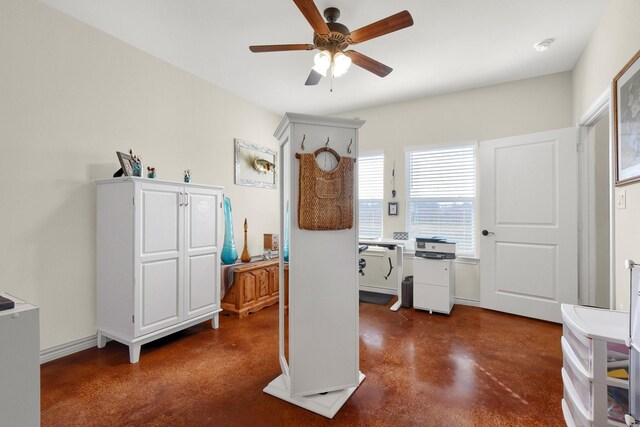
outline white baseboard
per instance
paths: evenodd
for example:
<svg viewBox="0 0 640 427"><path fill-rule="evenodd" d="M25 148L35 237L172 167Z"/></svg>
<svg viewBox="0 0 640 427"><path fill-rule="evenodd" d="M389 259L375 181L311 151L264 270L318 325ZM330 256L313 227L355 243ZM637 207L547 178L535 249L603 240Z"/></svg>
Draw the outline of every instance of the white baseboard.
<svg viewBox="0 0 640 427"><path fill-rule="evenodd" d="M63 344L40 351L40 364L46 363L59 358L87 349L97 346L97 338L95 334L91 336Z"/></svg>
<svg viewBox="0 0 640 427"><path fill-rule="evenodd" d="M397 290L395 289L377 287L364 285L359 285L359 290L364 291L379 293L393 295L397 295Z"/></svg>
<svg viewBox="0 0 640 427"><path fill-rule="evenodd" d="M480 303L481 302L477 300L455 297L454 300L455 304L466 305L470 306L481 307Z"/></svg>

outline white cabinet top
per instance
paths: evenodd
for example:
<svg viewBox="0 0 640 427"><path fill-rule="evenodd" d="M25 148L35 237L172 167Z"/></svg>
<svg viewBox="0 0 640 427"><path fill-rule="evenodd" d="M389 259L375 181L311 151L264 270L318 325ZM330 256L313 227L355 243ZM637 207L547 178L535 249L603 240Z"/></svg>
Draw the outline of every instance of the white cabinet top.
<svg viewBox="0 0 640 427"><path fill-rule="evenodd" d="M104 179L95 181L95 185L107 184L111 184L130 181L131 182L136 182L165 184L178 185L188 187L201 187L217 189L221 190L225 187L198 183L189 182L189 183L173 181L168 181L156 179L152 179L143 177L127 176L123 176L121 177Z"/></svg>
<svg viewBox="0 0 640 427"><path fill-rule="evenodd" d="M614 342L625 343L629 336L629 313L625 312L567 304L562 304L561 309L563 321L571 328L590 338L604 340Z"/></svg>
<svg viewBox="0 0 640 427"><path fill-rule="evenodd" d="M0 296L7 298L14 301L15 305L13 309L4 310L0 311L0 316L11 315L25 311L38 308L37 307L22 300L18 298L4 292L0 292Z"/></svg>

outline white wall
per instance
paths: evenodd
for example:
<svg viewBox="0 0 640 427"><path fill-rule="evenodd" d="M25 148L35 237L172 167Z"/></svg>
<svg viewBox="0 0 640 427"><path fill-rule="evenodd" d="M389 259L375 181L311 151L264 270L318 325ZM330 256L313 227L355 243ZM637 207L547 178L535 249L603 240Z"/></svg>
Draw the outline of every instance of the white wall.
<svg viewBox="0 0 640 427"><path fill-rule="evenodd" d="M233 185L233 137L276 148L278 142L271 136L279 122L279 117L33 0L3 0L0 5L0 140L2 145L0 191L3 201L0 207L0 232L4 248L0 263L0 288L41 307L41 350L95 334L95 180L110 177L119 166L114 152L132 149L141 155L145 165L156 166L160 179L181 180L183 169L191 168L193 182L222 185L232 201L237 249L242 252L242 221L247 216L249 224L249 249L254 254L262 254L262 233L278 231L278 191Z"/></svg>
<svg viewBox="0 0 640 427"><path fill-rule="evenodd" d="M400 215L394 216L383 215L384 237L391 237L393 232L405 230L406 192L404 147L474 140L484 140L572 126L572 96L571 73L567 72L444 95L426 98L344 113L343 117L358 117L367 121L360 131L360 151L382 150L385 156L385 204L391 200L391 170L394 159L396 166L396 189ZM480 297L479 278L479 265L457 263L456 268L456 297L477 301Z"/></svg>
<svg viewBox="0 0 640 427"><path fill-rule="evenodd" d="M582 115L604 90L611 86L614 77L640 48L640 26L637 21L640 16L640 0L616 0L609 2L602 18L577 63L573 73L573 115L576 120ZM623 265L624 259L629 258L640 261L640 227L638 227L640 215L640 183L619 187L615 191L626 190L626 209L615 209L615 241L616 303L615 308L627 310L629 305L628 274Z"/></svg>

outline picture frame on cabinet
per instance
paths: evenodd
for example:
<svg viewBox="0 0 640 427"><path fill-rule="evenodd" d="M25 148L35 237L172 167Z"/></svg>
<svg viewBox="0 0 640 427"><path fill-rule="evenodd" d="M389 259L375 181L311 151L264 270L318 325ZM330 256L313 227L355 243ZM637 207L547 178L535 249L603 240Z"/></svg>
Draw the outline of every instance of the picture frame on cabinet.
<svg viewBox="0 0 640 427"><path fill-rule="evenodd" d="M615 163L615 186L625 185L640 180L640 51L638 51L614 78L612 88L613 96Z"/></svg>
<svg viewBox="0 0 640 427"><path fill-rule="evenodd" d="M123 171L124 176L133 176L133 170L131 160L131 156L128 154L121 152L116 152L119 162L121 166L121 170ZM117 173L120 171L116 172Z"/></svg>
<svg viewBox="0 0 640 427"><path fill-rule="evenodd" d="M398 203L396 202L389 202L388 205L388 215L397 216L398 214Z"/></svg>
<svg viewBox="0 0 640 427"><path fill-rule="evenodd" d="M277 151L266 147L260 146L237 138L234 139L235 147L234 154L235 152L235 184L240 185L250 186L275 189L277 186Z"/></svg>

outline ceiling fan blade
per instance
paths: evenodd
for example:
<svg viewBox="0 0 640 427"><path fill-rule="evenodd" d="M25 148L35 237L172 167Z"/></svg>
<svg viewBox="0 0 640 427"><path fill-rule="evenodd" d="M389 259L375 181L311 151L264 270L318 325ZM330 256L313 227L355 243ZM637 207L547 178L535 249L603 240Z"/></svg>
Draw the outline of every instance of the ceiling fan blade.
<svg viewBox="0 0 640 427"><path fill-rule="evenodd" d="M283 45L261 45L251 46L248 48L252 51L250 52L259 53L267 52L284 51L312 50L316 47L311 44L285 44Z"/></svg>
<svg viewBox="0 0 640 427"><path fill-rule="evenodd" d="M330 33L329 29L313 0L294 0L294 2L309 23L313 29L317 34L326 35Z"/></svg>
<svg viewBox="0 0 640 427"><path fill-rule="evenodd" d="M351 50L344 53L350 57L353 64L354 64L381 77L387 76L394 69L356 51Z"/></svg>
<svg viewBox="0 0 640 427"><path fill-rule="evenodd" d="M312 69L305 83L305 85L309 86L316 85L318 84L322 77L322 74L321 74L316 71Z"/></svg>
<svg viewBox="0 0 640 427"><path fill-rule="evenodd" d="M347 38L350 44L354 44L359 43L396 31L413 25L413 19L409 12L405 10L396 14L383 19L351 32Z"/></svg>

